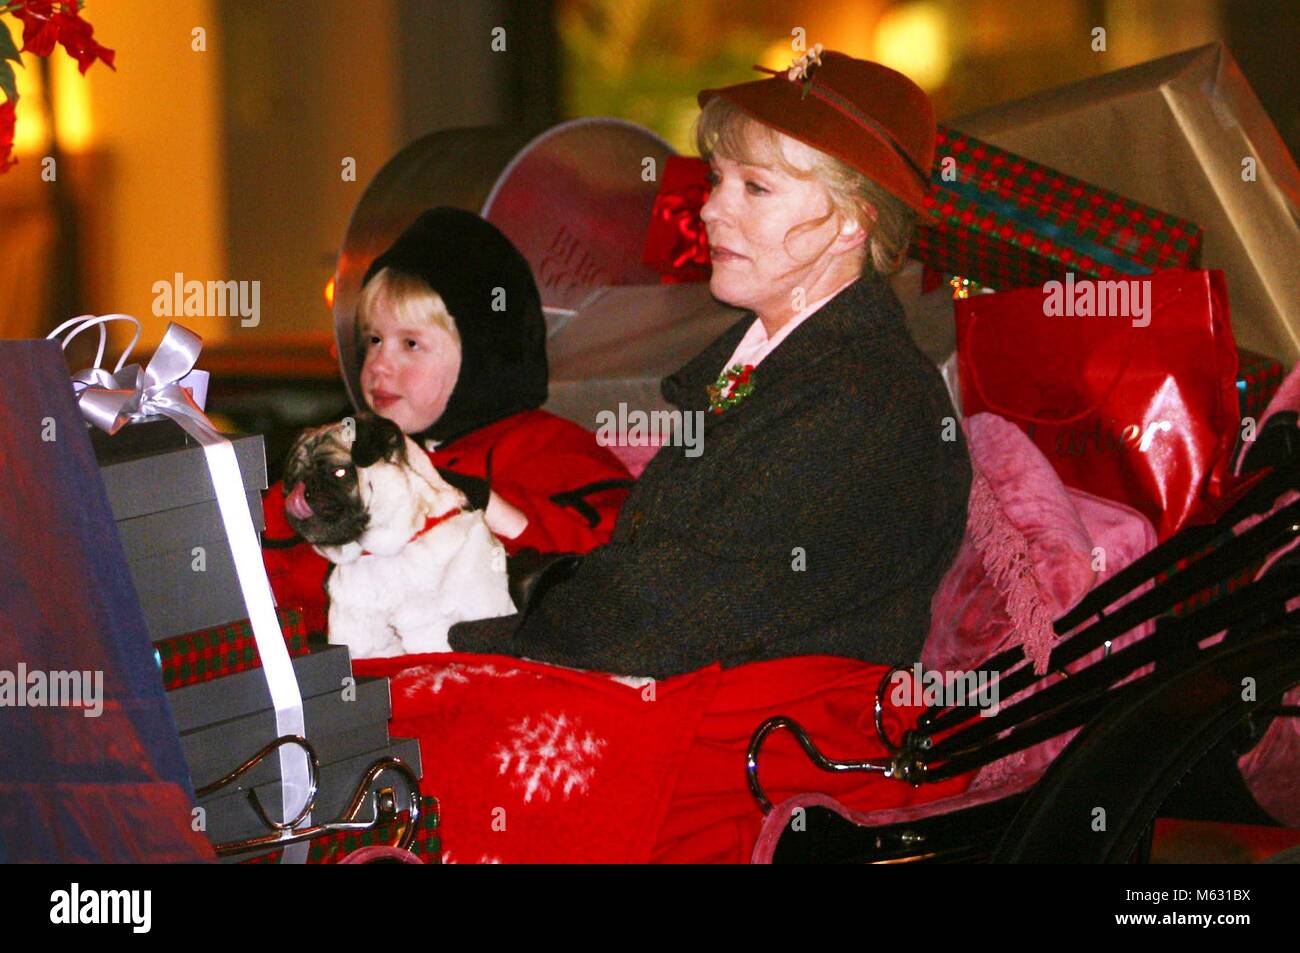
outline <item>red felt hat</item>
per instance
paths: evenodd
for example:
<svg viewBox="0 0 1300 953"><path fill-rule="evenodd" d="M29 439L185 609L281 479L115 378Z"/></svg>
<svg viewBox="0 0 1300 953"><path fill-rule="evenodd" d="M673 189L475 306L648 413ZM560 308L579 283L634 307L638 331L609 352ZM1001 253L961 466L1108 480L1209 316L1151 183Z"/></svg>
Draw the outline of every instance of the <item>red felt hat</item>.
<svg viewBox="0 0 1300 953"><path fill-rule="evenodd" d="M701 108L716 96L722 96L756 120L848 164L922 214L929 214L922 200L928 190L935 149L936 121L929 95L903 74L877 63L856 59L834 51L805 53L788 71L777 72L758 67L773 77L700 92L697 99Z"/></svg>

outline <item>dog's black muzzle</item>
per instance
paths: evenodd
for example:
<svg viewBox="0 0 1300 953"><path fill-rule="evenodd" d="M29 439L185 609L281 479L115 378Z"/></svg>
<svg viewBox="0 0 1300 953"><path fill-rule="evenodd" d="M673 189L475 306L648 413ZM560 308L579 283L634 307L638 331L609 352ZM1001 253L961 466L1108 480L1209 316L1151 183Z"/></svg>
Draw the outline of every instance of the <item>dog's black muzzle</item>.
<svg viewBox="0 0 1300 953"><path fill-rule="evenodd" d="M292 528L305 540L316 545L343 545L359 538L369 524L369 517L361 503L354 471L347 467L347 476L341 477L334 475L340 468L336 465L311 470L304 481L285 482L285 496L291 495L298 482L304 483L306 501L312 512L311 516L304 519L286 511L286 518Z"/></svg>

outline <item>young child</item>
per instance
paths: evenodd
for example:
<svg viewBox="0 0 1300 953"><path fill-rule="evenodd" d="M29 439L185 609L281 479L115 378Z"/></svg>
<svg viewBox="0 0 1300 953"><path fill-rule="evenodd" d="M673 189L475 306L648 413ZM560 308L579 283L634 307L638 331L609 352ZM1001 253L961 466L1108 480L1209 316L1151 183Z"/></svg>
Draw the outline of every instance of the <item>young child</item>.
<svg viewBox="0 0 1300 953"><path fill-rule="evenodd" d="M424 446L443 477L465 492L511 555L521 551L584 553L607 542L631 481L625 466L586 429L540 409L547 397L546 329L539 294L527 262L502 233L476 214L440 207L424 213L368 268L358 302L356 323L361 392L366 404ZM309 631L324 631L328 599L324 587L329 563L294 534L285 520L285 488L278 482L265 492L264 560L278 604L303 609Z"/></svg>

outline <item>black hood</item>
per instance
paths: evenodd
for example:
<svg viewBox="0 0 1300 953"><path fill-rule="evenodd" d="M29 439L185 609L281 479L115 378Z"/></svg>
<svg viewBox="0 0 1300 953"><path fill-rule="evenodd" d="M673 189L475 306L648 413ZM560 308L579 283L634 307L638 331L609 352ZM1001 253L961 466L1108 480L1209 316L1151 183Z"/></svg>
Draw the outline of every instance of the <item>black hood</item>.
<svg viewBox="0 0 1300 953"><path fill-rule="evenodd" d="M462 351L459 375L443 415L428 429L411 436L422 444L428 438L444 443L515 413L541 406L549 395L545 321L540 296L528 262L503 233L480 216L458 209L442 207L424 212L366 271L362 285L385 267L423 279L444 301L457 326ZM359 360L364 362L364 342L358 341Z"/></svg>

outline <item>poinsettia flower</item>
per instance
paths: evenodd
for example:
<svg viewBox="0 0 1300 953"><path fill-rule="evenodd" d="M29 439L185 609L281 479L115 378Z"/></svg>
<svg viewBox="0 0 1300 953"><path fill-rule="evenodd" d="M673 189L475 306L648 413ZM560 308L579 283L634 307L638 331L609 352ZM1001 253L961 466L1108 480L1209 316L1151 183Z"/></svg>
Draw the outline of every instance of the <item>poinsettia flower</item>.
<svg viewBox="0 0 1300 953"><path fill-rule="evenodd" d="M93 39L93 26L74 13L61 12L54 14L52 20L56 23L58 32L58 41L78 63L80 73L84 75L96 60L100 60L111 69L115 69L113 62L116 52L101 45Z"/></svg>
<svg viewBox="0 0 1300 953"><path fill-rule="evenodd" d="M55 0L25 0L23 5L9 11L23 23L23 46L21 52L30 52L38 56L47 57L53 51L58 35L58 25L53 21Z"/></svg>
<svg viewBox="0 0 1300 953"><path fill-rule="evenodd" d="M10 11L23 22L23 51L47 58L52 52L57 41L76 60L83 75L97 59L113 69L114 51L103 46L93 39L93 26L78 15L75 4L53 0L27 0L20 6Z"/></svg>
<svg viewBox="0 0 1300 953"><path fill-rule="evenodd" d="M0 174L17 162L11 156L14 139L15 123L16 114L14 101L6 100L0 104Z"/></svg>

